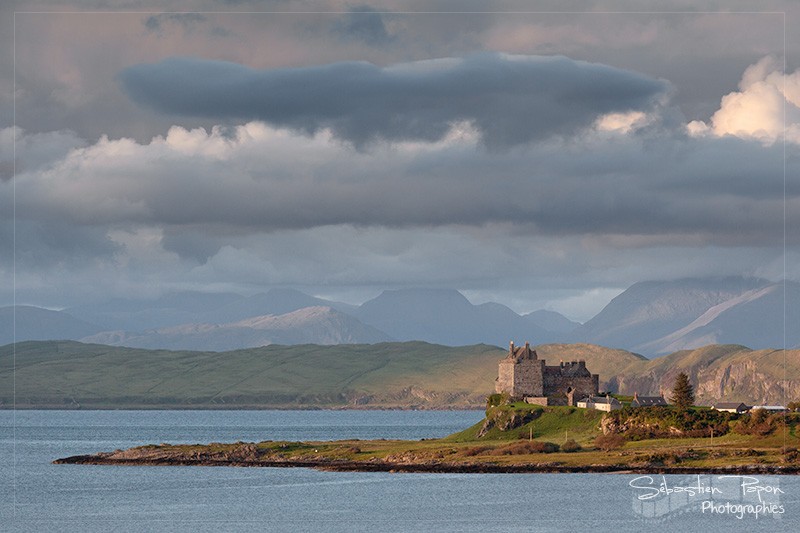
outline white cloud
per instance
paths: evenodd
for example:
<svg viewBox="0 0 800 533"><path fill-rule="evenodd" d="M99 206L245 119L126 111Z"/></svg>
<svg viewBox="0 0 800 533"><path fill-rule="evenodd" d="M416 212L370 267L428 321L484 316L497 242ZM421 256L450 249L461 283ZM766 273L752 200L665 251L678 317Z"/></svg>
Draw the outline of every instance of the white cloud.
<svg viewBox="0 0 800 533"><path fill-rule="evenodd" d="M626 134L632 131L640 128L651 122L652 118L642 112L635 111L626 113L611 113L599 117L595 124L596 128L601 131L612 131Z"/></svg>
<svg viewBox="0 0 800 533"><path fill-rule="evenodd" d="M731 135L746 139L755 139L766 144L782 141L785 132L787 142L800 144L800 70L790 74L783 74L782 67L774 57L767 56L746 69L739 84L739 91L730 93L722 98L719 110L711 117L709 125L701 121L692 121L687 127L689 133L694 136L711 135L720 136Z"/></svg>

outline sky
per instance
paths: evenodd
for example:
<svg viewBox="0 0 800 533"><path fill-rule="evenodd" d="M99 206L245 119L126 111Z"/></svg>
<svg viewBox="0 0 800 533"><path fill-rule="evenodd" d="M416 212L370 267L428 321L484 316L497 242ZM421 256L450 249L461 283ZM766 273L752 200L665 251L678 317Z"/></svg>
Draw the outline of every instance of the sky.
<svg viewBox="0 0 800 533"><path fill-rule="evenodd" d="M0 11L0 305L29 304L57 309L115 298L150 298L181 289L248 294L289 286L319 296L358 304L388 289L427 287L460 289L473 303L497 301L521 313L547 308L585 322L625 288L639 281L728 275L800 280L800 179L800 62L791 52L798 49L798 2L761 2L757 13L750 2L670 2L649 13L633 2L205 1L160 3L148 2L3 2Z"/></svg>

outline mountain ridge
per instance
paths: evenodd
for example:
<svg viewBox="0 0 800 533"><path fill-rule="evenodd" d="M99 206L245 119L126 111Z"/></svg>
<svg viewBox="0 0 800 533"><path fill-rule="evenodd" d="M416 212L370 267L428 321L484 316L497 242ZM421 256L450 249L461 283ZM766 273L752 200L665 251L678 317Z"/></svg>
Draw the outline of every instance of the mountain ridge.
<svg viewBox="0 0 800 533"><path fill-rule="evenodd" d="M536 344L581 342L615 347L653 357L710 344L742 344L758 349L800 346L800 329L783 326L800 323L800 284L790 281L774 283L757 278L723 277L641 282L631 285L585 324L576 323L555 312L541 310L522 315L497 302L473 304L460 292L453 289L389 289L358 306L318 298L294 289L274 289L248 297L227 293L210 294L189 292L169 293L151 302L114 300L95 309L69 308L78 317L44 310L38 314L53 317L77 327L56 329L37 337L37 326L46 329L47 320L30 318L36 309L21 309L17 323L17 340L41 338L84 339L116 344L148 334L154 340L160 330L163 345L149 344L145 347L212 349L223 350L272 343L310 342L315 343L419 340L453 346L483 343L502 346L510 340ZM306 316L306 326L318 336L301 334L285 320L283 333L276 321L273 338L253 334L253 328L243 322L266 316L277 316L325 306L345 315L329 320L327 328ZM177 336L181 330L196 337L202 331L211 338L206 346L197 339L187 339L182 345ZM225 342L213 340L212 330L229 338ZM177 328L165 337L163 328ZM76 319L85 321L83 329L76 326ZM337 323L342 329L337 334L332 329Z"/></svg>
<svg viewBox="0 0 800 533"><path fill-rule="evenodd" d="M276 344L318 344L322 345L364 343L369 344L393 340L388 335L330 307L313 306L278 315L263 315L225 324L191 323L137 333L115 331L97 334L83 338L83 342L107 344L135 348L227 351Z"/></svg>

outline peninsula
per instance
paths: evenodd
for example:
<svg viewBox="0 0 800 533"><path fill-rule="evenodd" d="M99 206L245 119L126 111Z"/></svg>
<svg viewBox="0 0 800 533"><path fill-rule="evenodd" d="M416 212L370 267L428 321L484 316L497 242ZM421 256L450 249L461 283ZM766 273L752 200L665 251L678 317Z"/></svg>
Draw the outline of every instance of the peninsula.
<svg viewBox="0 0 800 533"><path fill-rule="evenodd" d="M680 473L705 472L771 473L800 474L800 456L795 429L800 421L800 413L693 407L693 389L685 374L675 382L676 405L667 405L662 397L598 395L598 375L590 372L583 360L560 363L550 367L527 342L523 348L510 344L506 357L499 361L495 392L487 398L485 417L480 423L445 438L419 441L358 440L302 442L214 443L203 445L148 445L130 449L57 459L58 464L249 466L280 467L308 467L335 470L423 472L605 472Z"/></svg>
<svg viewBox="0 0 800 533"><path fill-rule="evenodd" d="M759 411L742 415L703 409L681 411L673 407L627 407L610 413L568 406L545 406L520 403L503 403L502 395L492 395L484 420L468 429L441 439L413 441L379 440L348 440L342 441L179 444L147 445L130 449L57 459L57 464L238 466L259 467L304 467L340 471L370 471L468 473L580 472L693 473L729 473L800 474L799 440L795 431L800 421L800 414L768 414Z"/></svg>

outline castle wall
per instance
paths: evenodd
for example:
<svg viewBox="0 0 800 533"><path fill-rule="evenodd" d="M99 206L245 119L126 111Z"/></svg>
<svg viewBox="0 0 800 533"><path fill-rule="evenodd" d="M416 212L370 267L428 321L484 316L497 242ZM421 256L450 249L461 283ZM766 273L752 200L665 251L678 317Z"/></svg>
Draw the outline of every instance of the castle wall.
<svg viewBox="0 0 800 533"><path fill-rule="evenodd" d="M544 396L543 381L544 361L540 360L529 359L518 361L507 359L500 362L498 377L496 384L496 392L508 392L512 397L537 396Z"/></svg>
<svg viewBox="0 0 800 533"><path fill-rule="evenodd" d="M499 368L498 377L496 381L496 393L502 393L506 392L512 394L514 387L514 368L515 364L513 360L504 359L499 364Z"/></svg>
<svg viewBox="0 0 800 533"><path fill-rule="evenodd" d="M547 397L539 397L525 396L525 402L529 404L544 406L552 405Z"/></svg>
<svg viewBox="0 0 800 533"><path fill-rule="evenodd" d="M598 394L599 380L599 376L590 374L587 370L585 375L572 376L568 375L564 375L560 367L546 367L544 374L544 387L545 395L550 396L560 396L565 395L570 388L574 391L573 395L576 400L588 396Z"/></svg>

